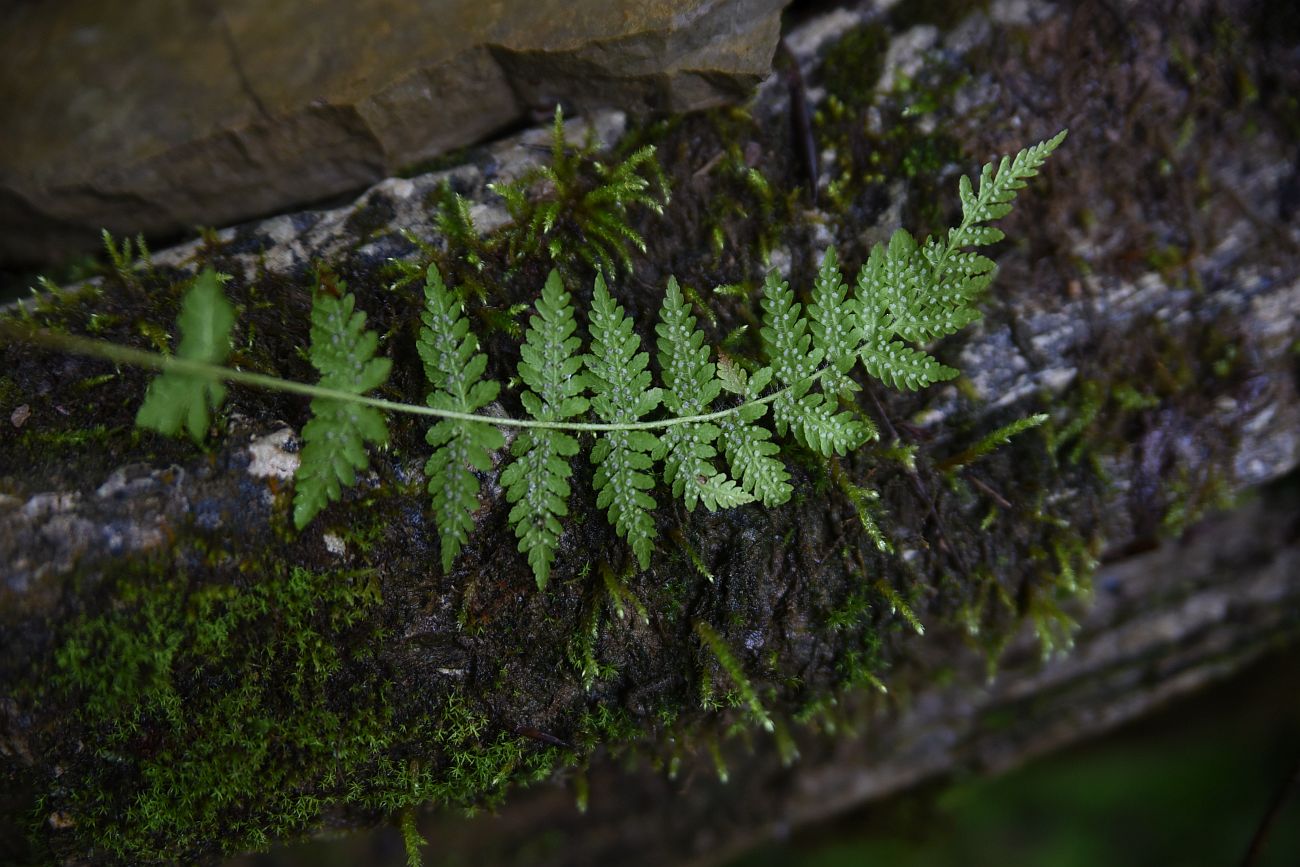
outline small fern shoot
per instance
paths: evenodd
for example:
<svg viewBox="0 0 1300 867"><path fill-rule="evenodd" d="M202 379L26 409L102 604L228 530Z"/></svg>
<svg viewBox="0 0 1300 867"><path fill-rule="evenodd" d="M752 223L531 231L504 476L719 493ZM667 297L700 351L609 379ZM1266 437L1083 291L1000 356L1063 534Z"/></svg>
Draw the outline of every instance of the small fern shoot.
<svg viewBox="0 0 1300 867"><path fill-rule="evenodd" d="M663 389L652 387L648 353L640 351L640 339L633 331L633 322L609 294L602 274L597 273L590 316L591 352L583 358L589 372L588 382L593 392L592 407L603 421L618 424L637 422L660 405ZM650 513L657 504L647 492L654 487L654 478L647 471L654 465L651 455L659 452L659 439L650 431L621 429L601 433L590 455L595 468L594 482L598 508L604 508L619 534L627 540L643 569L648 567L656 525Z"/></svg>
<svg viewBox="0 0 1300 867"><path fill-rule="evenodd" d="M386 444L389 434L384 414L372 407L340 399L317 397L311 403L313 417L302 429L304 445L295 478L294 523L300 530L330 502L339 499L342 487L354 485L356 472L369 466L365 443ZM389 359L373 357L378 345L378 334L364 330L367 315L355 309L355 297L350 293L339 296L347 288L343 282L321 278L312 305L309 359L321 375L319 386L359 396L384 384L392 367Z"/></svg>
<svg viewBox="0 0 1300 867"><path fill-rule="evenodd" d="M459 299L446 287L436 266L429 266L425 290L426 307L422 314L423 327L416 345L428 380L433 388L427 399L428 406L472 414L496 400L500 384L483 378L488 356L478 351L478 341L471 333ZM505 445L504 436L492 425L444 417L431 426L425 439L435 448L425 468L441 543L443 571L448 571L473 527L473 513L478 510L480 485L472 470L487 471L492 467L491 453Z"/></svg>
<svg viewBox="0 0 1300 867"><path fill-rule="evenodd" d="M226 395L226 385L213 378L170 370L153 379L136 417L136 424L174 437L183 427L197 444L203 441L209 427L210 413L219 409ZM209 267L201 272L183 296L178 326L181 335L177 351L178 358L215 365L223 364L231 349L231 333L235 320L235 310L221 290L221 276Z"/></svg>
<svg viewBox="0 0 1300 867"><path fill-rule="evenodd" d="M655 147L646 145L614 164L596 158L596 149L590 141L581 148L570 148L566 139L562 109L557 105L552 125L551 164L535 167L511 183L491 184L491 189L501 195L515 225L508 231L511 257L544 251L552 262L562 266L575 259L612 276L620 264L626 274L632 271L630 248L646 252L646 240L631 226L629 209L638 205L661 215L669 197L667 179L655 158ZM536 188L541 195L530 195Z"/></svg>
<svg viewBox="0 0 1300 867"><path fill-rule="evenodd" d="M500 479L512 508L509 517L519 539L519 551L525 551L539 588L545 588L563 528L558 520L568 514L569 480L572 470L568 460L579 452L577 439L561 429L545 427L532 427L521 430L511 447L515 461L502 472ZM576 353L581 345L570 297L557 271L551 270L526 333L518 369L519 378L530 390L521 393L520 399L531 419L558 425L588 410L581 356Z"/></svg>

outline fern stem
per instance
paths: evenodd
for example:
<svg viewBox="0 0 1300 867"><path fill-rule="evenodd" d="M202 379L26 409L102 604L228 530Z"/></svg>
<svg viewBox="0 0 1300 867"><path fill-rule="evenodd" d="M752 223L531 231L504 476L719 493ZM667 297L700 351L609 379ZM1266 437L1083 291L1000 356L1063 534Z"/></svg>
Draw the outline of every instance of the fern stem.
<svg viewBox="0 0 1300 867"><path fill-rule="evenodd" d="M8 323L0 323L0 334L9 339L26 341L77 354L103 358L108 361L161 371L170 371L315 398L323 398L373 407L377 409L408 414L490 424L498 427L543 429L576 432L600 432L665 429L683 425L716 421L736 414L747 407L770 404L794 387L788 386L770 394L729 408L708 413L649 421L617 423L560 422L467 413L371 397L232 368L169 356L98 340L37 329L16 327ZM824 367L808 379L815 381L830 370Z"/></svg>

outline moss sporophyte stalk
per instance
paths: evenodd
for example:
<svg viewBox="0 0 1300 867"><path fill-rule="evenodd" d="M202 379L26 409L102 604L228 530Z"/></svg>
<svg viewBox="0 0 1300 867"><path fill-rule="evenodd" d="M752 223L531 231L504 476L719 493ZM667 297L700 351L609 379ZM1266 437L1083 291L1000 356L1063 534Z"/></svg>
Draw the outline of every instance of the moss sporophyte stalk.
<svg viewBox="0 0 1300 867"><path fill-rule="evenodd" d="M675 499L686 511L779 506L797 495L786 457L820 461L830 486L844 493L877 553L892 556L895 547L877 521L880 493L849 478L838 461L878 436L875 424L857 405L862 372L897 390L915 390L958 376L926 347L978 320L977 303L994 276L994 262L975 251L1003 238L992 226L1066 135L1061 133L960 181L961 222L942 237L918 241L903 229L873 248L856 276L846 282L835 248L825 249L805 301L775 272L764 279L757 341L725 350L711 348L696 316L701 296L668 278L649 348L619 299L615 265L627 266L608 200L648 195L649 153L628 170L595 173L611 192L587 199L569 190L582 165L560 165L545 179L578 215L554 208L527 220L511 243L559 263L564 246L602 226L613 234L585 260L597 267L588 307L580 310L558 266L545 278L518 346L512 374L497 379L467 311L477 267L399 267L394 293L421 286L408 321L378 335L344 282L322 267L315 277L307 358L320 376L305 382L234 366L237 312L216 269L203 269L184 287L174 355L2 322L0 332L24 341L157 371L136 417L138 426L203 442L234 385L311 398L293 485L292 524L300 531L333 505L370 465L370 448L388 442L394 415L428 419L422 480L439 538L438 558L448 574L475 532L486 480L496 471L519 547L539 588L551 581L561 540L582 516L569 514L572 481L590 477L597 507L631 550L623 571L601 562L597 576L560 577L589 584L578 633L564 650L587 692L613 669L599 654L603 623L648 624L651 615L625 582L648 565L657 542L656 511ZM472 809L497 803L510 787L584 761L599 744L634 741L639 724L622 708L594 701L565 742L495 718L458 685L441 685L424 698L395 698L392 664L375 658L385 630L378 582L368 569L334 573L290 566L273 556L250 558L235 582L214 581L197 565L227 556L202 537L184 566L137 562L114 579L115 604L102 613L75 617L54 659L48 694L72 706L96 754L79 755L64 779L53 781L44 805L76 816L76 834L105 856L126 862L193 860L217 849L236 853L306 832L333 806L394 818L413 858L421 845L411 810L428 803ZM796 754L785 724L721 627L688 610L680 585L664 587L662 616L675 618L699 647L701 707L738 709L748 722L773 732L785 757ZM886 607L920 633L910 594L875 578L834 603L830 627L847 644L836 670L845 686L885 688L876 674L881 638L853 630L870 608ZM949 475L1044 419L1035 415L999 428L941 466ZM394 343L411 338L425 385L405 395L392 380ZM1000 598L992 580L978 582L971 618ZM833 700L821 695L795 717L832 720ZM1030 612L1050 632L1057 622L1049 600ZM679 546L711 582L710 568L684 537ZM655 717L670 731L678 711L665 705ZM1051 549L1067 568L1078 552ZM710 741L721 776L726 766ZM573 470L581 454L591 469Z"/></svg>

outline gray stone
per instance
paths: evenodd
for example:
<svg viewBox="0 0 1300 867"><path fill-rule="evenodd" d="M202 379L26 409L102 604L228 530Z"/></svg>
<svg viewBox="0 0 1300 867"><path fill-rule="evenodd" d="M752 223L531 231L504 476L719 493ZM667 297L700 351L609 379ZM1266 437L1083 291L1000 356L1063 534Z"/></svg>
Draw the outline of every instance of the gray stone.
<svg viewBox="0 0 1300 867"><path fill-rule="evenodd" d="M11 6L0 39L0 260L39 261L93 245L101 226L119 234L167 234L199 225L222 225L360 189L402 168L475 141L562 102L580 112L607 105L627 110L688 110L743 96L769 69L785 0L617 0L591 3L545 0L482 3L471 0L371 0L325 5L304 0L109 4L72 0Z"/></svg>

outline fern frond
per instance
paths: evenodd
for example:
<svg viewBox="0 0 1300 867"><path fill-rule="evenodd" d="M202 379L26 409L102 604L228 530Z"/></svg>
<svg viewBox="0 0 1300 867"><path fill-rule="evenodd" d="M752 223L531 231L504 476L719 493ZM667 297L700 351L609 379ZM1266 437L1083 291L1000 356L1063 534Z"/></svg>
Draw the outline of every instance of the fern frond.
<svg viewBox="0 0 1300 867"><path fill-rule="evenodd" d="M472 414L496 400L500 384L482 378L487 366L487 356L478 351L478 341L471 332L460 302L446 287L436 266L429 266L425 290L426 305L417 348L423 362L425 374L432 387L427 399L428 406ZM474 526L473 514L479 509L480 483L472 470L487 471L492 468L491 453L506 444L500 431L488 424L445 418L432 425L425 439L436 448L424 467L440 537L443 569L448 570Z"/></svg>
<svg viewBox="0 0 1300 867"><path fill-rule="evenodd" d="M209 427L210 413L220 408L226 394L226 387L218 380L169 370L152 381L136 417L136 424L172 436L185 429L196 443L203 441ZM177 353L178 358L217 365L223 364L231 349L231 333L235 319L235 310L221 290L221 277L209 267L201 272L183 297L178 322L180 337ZM111 238L105 233L106 243L111 247Z"/></svg>
<svg viewBox="0 0 1300 867"><path fill-rule="evenodd" d="M640 351L640 339L633 331L633 322L609 294L602 273L596 276L590 317L591 351L584 358L593 395L591 405L602 421L619 424L636 422L660 405L663 389L652 387L648 353ZM631 546L642 569L648 567L654 539L653 498L646 492L654 488L654 480L648 471L654 464L651 455L659 450L658 437L646 430L614 430L601 433L590 455L595 468L594 487L597 493L597 506L606 510L610 521Z"/></svg>
<svg viewBox="0 0 1300 867"><path fill-rule="evenodd" d="M330 502L339 499L342 487L354 485L356 472L369 466L365 443L386 444L388 432L385 416L375 408L347 401L318 397L311 402L313 417L302 429L304 445L295 478L294 523L300 530ZM365 330L366 314L355 310L355 297L350 293L337 297L333 287L318 289L312 303L309 359L321 375L319 386L360 396L385 382L392 366L389 359L373 357L378 345L378 334ZM346 286L339 280L336 291L343 292Z"/></svg>
<svg viewBox="0 0 1300 867"><path fill-rule="evenodd" d="M703 333L699 330L675 278L670 278L660 313L660 323L656 326L659 363L665 387L663 401L665 408L676 417L708 413L722 389ZM719 427L709 423L689 423L668 428L659 438L660 446L655 457L664 461L665 481L672 486L673 495L683 498L688 510L692 511L701 500L707 509L729 508L753 501L753 496L713 466L713 459L717 453L713 444L719 434Z"/></svg>
<svg viewBox="0 0 1300 867"><path fill-rule="evenodd" d="M578 440L564 431L542 428L527 428L516 437L511 450L516 460L502 472L500 480L513 507L509 517L519 540L519 550L526 553L540 589L546 586L562 529L558 519L568 514L567 501L571 491L568 481L572 471L568 459L578 452ZM521 401L532 419L558 423L587 411L588 401L582 394L585 387L581 357L576 354L582 341L575 335L576 323L570 298L556 270L551 270L526 333L518 369L519 377L530 390L521 393Z"/></svg>

